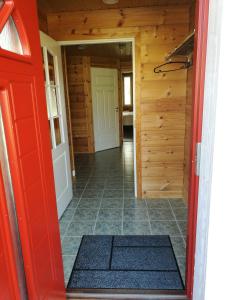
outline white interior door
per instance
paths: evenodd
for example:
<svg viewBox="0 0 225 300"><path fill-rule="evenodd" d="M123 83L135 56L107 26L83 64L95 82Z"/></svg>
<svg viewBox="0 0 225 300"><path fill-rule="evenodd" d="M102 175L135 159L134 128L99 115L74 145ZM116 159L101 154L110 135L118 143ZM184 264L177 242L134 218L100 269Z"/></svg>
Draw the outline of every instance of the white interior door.
<svg viewBox="0 0 225 300"><path fill-rule="evenodd" d="M117 147L119 147L120 143L119 134L119 119L118 96L118 74L116 69L98 68L91 68L92 97L93 107L94 132L95 142L95 151L99 151Z"/></svg>
<svg viewBox="0 0 225 300"><path fill-rule="evenodd" d="M66 117L65 103L62 68L61 50L57 42L45 34L41 32L41 44L43 52L43 62L45 74L46 94L48 113L49 124L52 146L52 154L54 173L56 195L57 201L58 217L60 218L68 205L72 198L72 184L68 137Z"/></svg>

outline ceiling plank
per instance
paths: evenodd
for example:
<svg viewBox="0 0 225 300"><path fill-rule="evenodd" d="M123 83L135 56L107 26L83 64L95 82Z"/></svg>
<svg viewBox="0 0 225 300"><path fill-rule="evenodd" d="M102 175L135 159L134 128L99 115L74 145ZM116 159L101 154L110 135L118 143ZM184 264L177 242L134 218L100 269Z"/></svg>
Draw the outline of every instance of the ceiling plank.
<svg viewBox="0 0 225 300"><path fill-rule="evenodd" d="M38 7L47 14L51 13L70 12L74 11L97 10L115 8L125 8L138 7L161 6L176 5L191 4L195 0L120 0L117 4L113 5L108 5L104 4L102 0L78 0L74 1L70 0L65 1L59 0L38 0Z"/></svg>

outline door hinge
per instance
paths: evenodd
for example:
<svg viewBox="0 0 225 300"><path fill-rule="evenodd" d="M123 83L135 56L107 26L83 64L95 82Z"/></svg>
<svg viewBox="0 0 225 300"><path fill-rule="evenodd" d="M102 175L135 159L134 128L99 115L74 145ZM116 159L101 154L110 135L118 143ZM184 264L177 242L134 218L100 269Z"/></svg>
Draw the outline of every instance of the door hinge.
<svg viewBox="0 0 225 300"><path fill-rule="evenodd" d="M196 176L199 176L200 174L200 167L201 151L201 143L196 143L196 153L195 162Z"/></svg>

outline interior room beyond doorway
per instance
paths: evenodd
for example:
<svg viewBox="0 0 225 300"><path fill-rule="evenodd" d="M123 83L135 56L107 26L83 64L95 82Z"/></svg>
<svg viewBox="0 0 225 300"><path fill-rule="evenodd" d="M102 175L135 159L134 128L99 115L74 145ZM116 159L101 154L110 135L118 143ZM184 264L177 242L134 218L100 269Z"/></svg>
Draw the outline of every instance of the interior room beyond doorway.
<svg viewBox="0 0 225 300"><path fill-rule="evenodd" d="M185 282L185 266L187 205L182 199L136 199L134 185L135 178L134 159L134 151L135 145L133 139L134 102L132 51L132 43L121 43L115 43L65 46L63 51L66 58L68 88L70 99L70 104L73 144L75 155L76 177L73 184L74 196L72 201L60 221L65 278L65 283L67 284L73 268L83 235L143 235L147 236L156 235L169 235L171 240L183 279ZM104 136L98 133L103 129L101 122L96 124L95 117L96 111L98 120L103 120L105 111L110 112L109 108L105 109L105 102L110 99L113 82L110 70L116 70L117 76L117 84L118 106L113 103L111 114L118 114L118 132L119 140L114 141L114 146L105 147L103 142L96 140L96 136ZM88 103L87 97L92 98L91 105L84 106L82 102ZM101 102L101 95L109 93ZM95 101L99 102L95 108ZM108 144L113 143L111 138ZM107 115L105 120L110 120ZM108 137L112 130L107 133Z"/></svg>

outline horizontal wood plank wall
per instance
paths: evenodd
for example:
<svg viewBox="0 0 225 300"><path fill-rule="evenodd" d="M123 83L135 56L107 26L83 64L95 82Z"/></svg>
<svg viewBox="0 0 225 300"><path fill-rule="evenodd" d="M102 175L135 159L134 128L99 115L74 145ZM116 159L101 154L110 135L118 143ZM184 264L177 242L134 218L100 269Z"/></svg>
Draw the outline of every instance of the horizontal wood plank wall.
<svg viewBox="0 0 225 300"><path fill-rule="evenodd" d="M94 152L93 138L92 119L92 107L90 101L90 58L86 57L80 57L69 55L67 53L67 63L68 81L70 101L71 121L72 125L73 147L75 153L90 153Z"/></svg>
<svg viewBox="0 0 225 300"><path fill-rule="evenodd" d="M121 60L120 64L120 68L122 73L124 72L128 72L129 73L133 71L132 58L131 56L131 59L127 61L125 61Z"/></svg>
<svg viewBox="0 0 225 300"><path fill-rule="evenodd" d="M193 106L192 87L193 75L193 71L192 67L188 69L187 76L187 95L186 100L185 115L185 138L184 159L184 198L187 202L188 200L189 190L189 186L190 162L190 158L191 140L192 136L191 132L192 126L192 110ZM194 23L195 11L195 5L193 4L190 8L190 32L192 32L193 31L195 27Z"/></svg>
<svg viewBox="0 0 225 300"><path fill-rule="evenodd" d="M91 65L92 67L107 68L111 68L118 69L118 65L119 59L117 58L105 57L101 57L91 56Z"/></svg>
<svg viewBox="0 0 225 300"><path fill-rule="evenodd" d="M153 69L158 63L163 63L168 52L181 42L188 33L189 27L189 6L185 5L176 6L140 8L112 9L98 11L68 12L48 15L48 27L50 35L57 40L79 40L119 38L135 38L135 57L136 117L135 124L137 141L136 145L137 153L137 174L138 196L161 198L166 197L183 197L183 191L184 137L185 129L186 76L186 71L158 75L154 74Z"/></svg>
<svg viewBox="0 0 225 300"><path fill-rule="evenodd" d="M104 57L83 56L79 56L73 55L71 48L67 53L68 82L70 97L71 121L72 125L73 147L75 153L95 153L94 143L93 120L92 101L91 88L90 67L109 68L113 68L118 70L119 92L120 135L120 140L122 140L122 106L120 94L121 94L120 85L120 62L118 58Z"/></svg>

